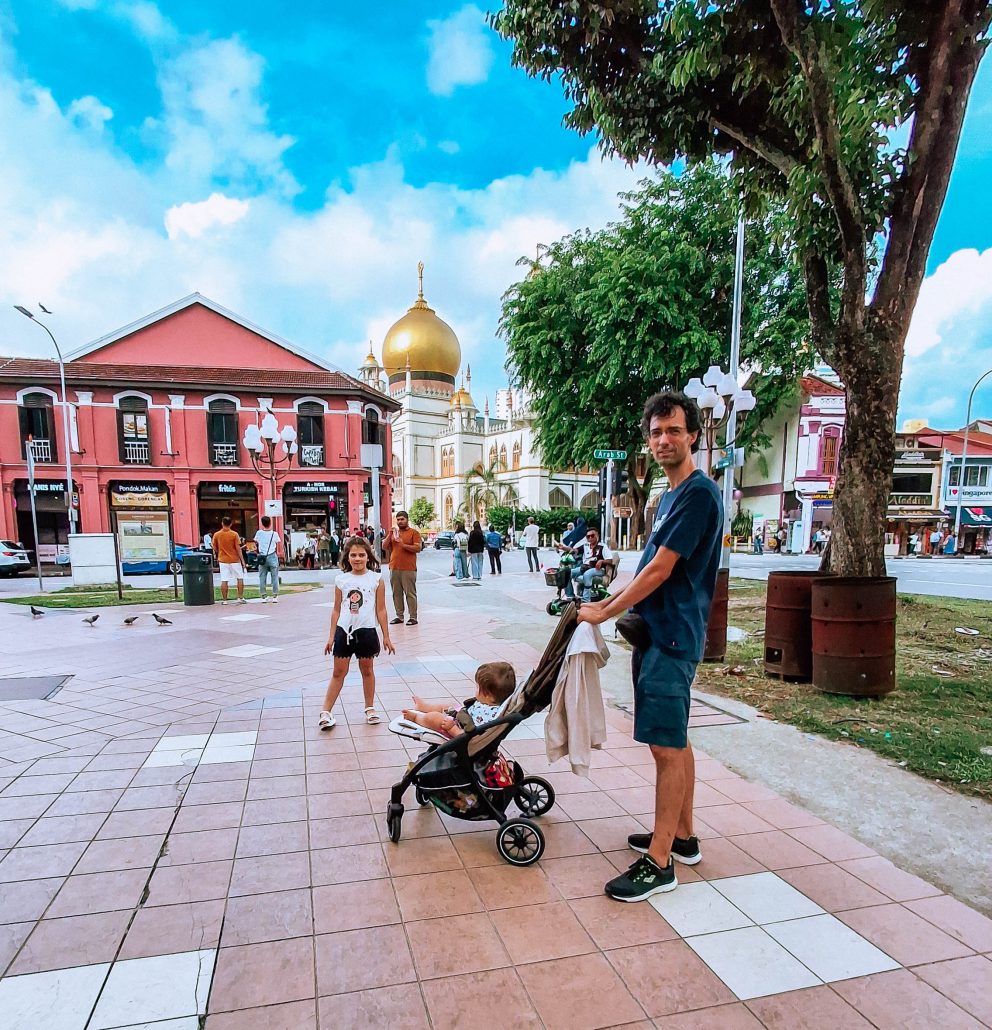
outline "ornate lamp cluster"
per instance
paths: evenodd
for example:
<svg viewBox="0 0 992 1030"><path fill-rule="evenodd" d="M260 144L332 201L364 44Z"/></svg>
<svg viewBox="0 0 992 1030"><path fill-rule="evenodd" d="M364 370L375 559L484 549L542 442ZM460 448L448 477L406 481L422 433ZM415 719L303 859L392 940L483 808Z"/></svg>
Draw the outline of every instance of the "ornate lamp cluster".
<svg viewBox="0 0 992 1030"><path fill-rule="evenodd" d="M707 472L711 471L712 458L718 431L728 423L732 412L744 414L754 409L757 400L751 391L743 388L734 375L724 372L718 365L711 365L701 379L695 376L684 386L684 393L697 402L702 412L704 438L707 455ZM734 441L727 441L727 447L734 447Z"/></svg>
<svg viewBox="0 0 992 1030"><path fill-rule="evenodd" d="M275 498L275 483L289 472L298 449L296 441L297 433L294 427L288 424L280 430L276 417L271 411L267 411L260 424L250 424L246 427L243 438L244 446L249 453L256 472L270 480ZM281 443L281 455L277 455L277 446Z"/></svg>

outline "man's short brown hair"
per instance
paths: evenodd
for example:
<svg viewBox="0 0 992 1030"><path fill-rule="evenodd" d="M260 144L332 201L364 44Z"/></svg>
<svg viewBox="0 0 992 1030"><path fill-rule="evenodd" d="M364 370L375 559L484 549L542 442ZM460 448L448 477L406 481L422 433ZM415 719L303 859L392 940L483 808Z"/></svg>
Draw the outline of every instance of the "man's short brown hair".
<svg viewBox="0 0 992 1030"><path fill-rule="evenodd" d="M516 687L516 677L512 664L502 661L481 664L474 675L477 686L496 701L501 704L512 695Z"/></svg>
<svg viewBox="0 0 992 1030"><path fill-rule="evenodd" d="M232 524L232 518L228 515L222 516L222 527L229 528Z"/></svg>

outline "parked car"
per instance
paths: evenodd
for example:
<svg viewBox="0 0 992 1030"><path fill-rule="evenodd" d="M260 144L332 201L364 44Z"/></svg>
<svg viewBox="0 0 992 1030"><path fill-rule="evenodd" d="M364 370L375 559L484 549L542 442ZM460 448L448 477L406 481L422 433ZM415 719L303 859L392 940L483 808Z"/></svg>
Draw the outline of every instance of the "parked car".
<svg viewBox="0 0 992 1030"><path fill-rule="evenodd" d="M172 561L167 561L163 559L143 561L122 561L122 570L125 575L140 574L150 574L181 573L183 555L190 553L204 553L202 547L196 547L189 545L174 543L172 547Z"/></svg>
<svg viewBox="0 0 992 1030"><path fill-rule="evenodd" d="M450 531L445 531L439 533L435 539L434 544L435 549L454 549L454 533Z"/></svg>
<svg viewBox="0 0 992 1030"><path fill-rule="evenodd" d="M16 576L22 571L26 570L30 571L31 565L31 559L28 550L19 542L7 540L0 540L0 576Z"/></svg>

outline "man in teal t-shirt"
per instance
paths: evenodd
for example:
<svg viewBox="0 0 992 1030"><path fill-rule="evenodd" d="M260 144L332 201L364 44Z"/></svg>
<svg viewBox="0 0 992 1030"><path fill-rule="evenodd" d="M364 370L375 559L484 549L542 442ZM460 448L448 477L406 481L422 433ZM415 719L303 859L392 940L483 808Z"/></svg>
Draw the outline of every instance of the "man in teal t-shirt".
<svg viewBox="0 0 992 1030"><path fill-rule="evenodd" d="M701 420L696 403L682 394L667 391L653 395L646 403L642 425L651 453L664 470L671 486L663 497L646 548L633 581L609 599L581 607L578 620L598 624L631 608L646 622L651 642L644 652L636 648L632 656L635 702L634 739L650 746L656 767L656 807L653 833L631 834L627 844L642 855L625 873L606 884L606 894L620 901L638 901L678 887L673 860L692 865L702 860L698 841L692 831L692 808L695 774L692 750L687 738L691 684L703 652L710 608L720 562L723 510L718 486L694 465L693 454L698 450Z"/></svg>

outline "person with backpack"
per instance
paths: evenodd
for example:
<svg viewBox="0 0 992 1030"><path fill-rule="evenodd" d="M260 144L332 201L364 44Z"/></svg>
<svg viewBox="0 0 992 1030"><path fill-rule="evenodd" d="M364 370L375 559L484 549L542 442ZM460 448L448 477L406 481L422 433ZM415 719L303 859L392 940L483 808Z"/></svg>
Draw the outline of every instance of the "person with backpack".
<svg viewBox="0 0 992 1030"><path fill-rule="evenodd" d="M261 516L261 527L256 533L254 537L258 555L259 591L262 603L268 603L269 599L266 594L267 584L267 579L271 579L272 595L271 601L277 604L279 591L279 579L278 534L271 529L272 522L270 516Z"/></svg>
<svg viewBox="0 0 992 1030"><path fill-rule="evenodd" d="M503 547L503 539L501 535L490 526L485 535L485 543L490 562L491 575L502 575L501 558L501 554Z"/></svg>

